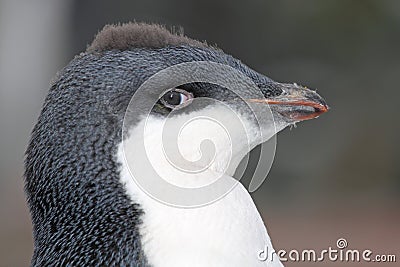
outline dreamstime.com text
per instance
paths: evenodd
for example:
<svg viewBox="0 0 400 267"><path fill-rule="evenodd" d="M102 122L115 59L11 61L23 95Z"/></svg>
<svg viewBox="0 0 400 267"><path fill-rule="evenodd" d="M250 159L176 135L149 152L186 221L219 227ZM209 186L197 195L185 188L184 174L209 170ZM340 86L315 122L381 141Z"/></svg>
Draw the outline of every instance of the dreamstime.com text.
<svg viewBox="0 0 400 267"><path fill-rule="evenodd" d="M361 250L355 249L349 249L347 240L343 238L339 238L336 243L336 247L334 248L330 246L327 249L319 250L308 249L300 250L295 249L288 251L282 249L277 252L267 246L258 252L258 259L261 261L274 261L278 256L281 262L321 262L325 261L340 262L372 262L385 263L396 262L396 254L376 254L370 249Z"/></svg>

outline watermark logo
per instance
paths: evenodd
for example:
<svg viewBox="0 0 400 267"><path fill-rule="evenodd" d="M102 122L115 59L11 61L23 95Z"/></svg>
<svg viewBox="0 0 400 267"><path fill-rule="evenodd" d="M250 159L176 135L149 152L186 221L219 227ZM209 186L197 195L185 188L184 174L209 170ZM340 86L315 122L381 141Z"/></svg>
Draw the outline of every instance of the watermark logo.
<svg viewBox="0 0 400 267"><path fill-rule="evenodd" d="M361 250L357 249L350 249L347 240L344 238L339 238L336 242L336 247L329 246L327 249L318 250L312 249L305 249L301 250L293 249L288 251L282 249L276 252L272 247L266 245L262 250L258 251L257 256L260 261L273 261L279 258L281 262L322 262L326 261L346 263L347 262L372 262L385 263L396 262L396 254L381 254L375 253L370 249L365 249Z"/></svg>
<svg viewBox="0 0 400 267"><path fill-rule="evenodd" d="M346 248L348 245L347 240L343 238L339 238L336 243L337 248L342 249Z"/></svg>
<svg viewBox="0 0 400 267"><path fill-rule="evenodd" d="M238 183L248 166L247 153L258 144L262 144L254 172L249 188L250 193L258 189L264 181L271 167L275 152L276 143L274 118L267 103L250 103L249 99L264 99L264 95L251 78L234 68L224 64L206 61L196 61L171 66L160 71L145 81L137 90L131 100L125 114L123 128L123 150L126 164L133 179L140 189L158 201L173 206L186 208L203 206L214 202L229 193ZM200 88L200 92L209 92L203 97L195 97L180 108L167 110L160 99L171 90L182 92L181 85L202 84L206 88ZM191 97L197 93L194 88L194 91L180 97ZM135 145L128 141L135 138ZM236 179L231 179L234 172Z"/></svg>

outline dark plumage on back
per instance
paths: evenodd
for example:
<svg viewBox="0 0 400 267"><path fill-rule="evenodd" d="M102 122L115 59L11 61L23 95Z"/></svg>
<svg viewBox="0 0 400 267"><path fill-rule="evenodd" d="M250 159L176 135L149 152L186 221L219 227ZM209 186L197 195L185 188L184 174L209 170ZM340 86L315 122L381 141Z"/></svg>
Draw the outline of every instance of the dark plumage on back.
<svg viewBox="0 0 400 267"><path fill-rule="evenodd" d="M87 48L87 52L101 52L107 50L127 50L135 48L160 48L168 46L173 46L186 45L204 48L207 47L207 44L196 40L191 39L183 35L183 31L182 30L175 32L168 31L165 27L157 24L131 23L119 25L106 25L97 35L91 45Z"/></svg>

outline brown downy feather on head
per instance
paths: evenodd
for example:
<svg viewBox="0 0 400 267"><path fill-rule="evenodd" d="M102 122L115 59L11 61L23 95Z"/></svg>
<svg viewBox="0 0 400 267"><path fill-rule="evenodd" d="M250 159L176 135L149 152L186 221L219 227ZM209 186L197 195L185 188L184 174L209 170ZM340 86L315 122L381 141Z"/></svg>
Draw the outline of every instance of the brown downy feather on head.
<svg viewBox="0 0 400 267"><path fill-rule="evenodd" d="M183 35L183 31L179 30L175 32L167 30L165 27L158 24L132 23L128 23L120 25L106 25L97 35L91 45L87 48L87 52L100 52L108 50L128 50L134 48L160 48L168 46L173 46L186 45L200 47L207 47L207 44L187 37Z"/></svg>

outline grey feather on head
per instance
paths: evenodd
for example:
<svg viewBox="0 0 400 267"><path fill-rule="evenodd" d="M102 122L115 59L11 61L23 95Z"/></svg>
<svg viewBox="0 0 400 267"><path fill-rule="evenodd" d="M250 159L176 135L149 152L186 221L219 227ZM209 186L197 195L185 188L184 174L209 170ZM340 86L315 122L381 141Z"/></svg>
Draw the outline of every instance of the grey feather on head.
<svg viewBox="0 0 400 267"><path fill-rule="evenodd" d="M121 25L106 25L96 36L92 44L88 46L86 52L102 52L108 50L129 50L135 48L152 48L154 49L169 46L174 46L187 45L202 48L209 47L205 42L201 42L184 36L182 29L171 31L167 30L164 26L157 24L133 23L126 23Z"/></svg>

